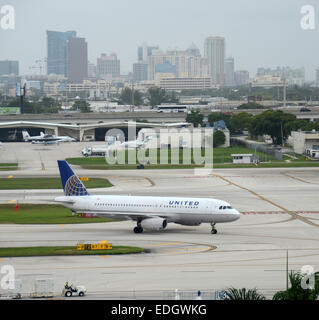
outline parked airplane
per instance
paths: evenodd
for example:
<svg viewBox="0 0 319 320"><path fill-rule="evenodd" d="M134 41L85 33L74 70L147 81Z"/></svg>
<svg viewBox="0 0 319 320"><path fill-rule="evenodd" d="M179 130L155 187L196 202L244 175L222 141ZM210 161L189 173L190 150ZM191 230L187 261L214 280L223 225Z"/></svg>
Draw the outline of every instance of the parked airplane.
<svg viewBox="0 0 319 320"><path fill-rule="evenodd" d="M77 140L73 138L72 138L68 136L58 136L49 134L45 134L42 132L40 132L40 136L30 136L28 132L25 129L22 133L24 141L31 141L32 143L36 143L51 144L63 142L72 142Z"/></svg>
<svg viewBox="0 0 319 320"><path fill-rule="evenodd" d="M70 209L75 212L95 214L101 217L132 220L137 222L137 226L133 229L134 233L142 233L144 229L152 231L160 231L166 228L168 223L174 223L189 226L197 226L203 223L210 223L212 228L211 233L216 234L215 224L234 221L240 218L240 213L228 203L224 201L210 198L193 198L171 197L136 196L116 195L90 195L80 180L70 167L66 161L58 160L58 164L63 188L65 196L56 197L55 201Z"/></svg>
<svg viewBox="0 0 319 320"><path fill-rule="evenodd" d="M137 149L144 148L150 139L148 136L145 140L139 140L129 141L125 141L118 146L126 149Z"/></svg>

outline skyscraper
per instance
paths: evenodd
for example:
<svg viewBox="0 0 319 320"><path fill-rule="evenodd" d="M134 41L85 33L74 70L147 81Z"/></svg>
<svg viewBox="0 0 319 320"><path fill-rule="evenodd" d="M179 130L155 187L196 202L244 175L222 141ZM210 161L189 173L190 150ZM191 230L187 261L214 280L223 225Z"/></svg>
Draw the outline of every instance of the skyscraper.
<svg viewBox="0 0 319 320"><path fill-rule="evenodd" d="M76 37L76 32L74 31L61 32L55 31L46 31L47 37L47 74L55 74L67 76L67 41L71 38Z"/></svg>
<svg viewBox="0 0 319 320"><path fill-rule="evenodd" d="M84 38L73 37L68 40L67 45L67 77L70 82L82 82L83 80L88 78L88 48L87 43Z"/></svg>
<svg viewBox="0 0 319 320"><path fill-rule="evenodd" d="M0 61L0 75L19 75L19 63L18 61L6 60L2 60L4 61Z"/></svg>
<svg viewBox="0 0 319 320"><path fill-rule="evenodd" d="M318 86L319 88L319 67L315 69L317 70L315 72L316 74L315 73L316 79L316 86Z"/></svg>
<svg viewBox="0 0 319 320"><path fill-rule="evenodd" d="M249 72L246 70L239 70L235 72L235 82L237 86L244 86L248 84L249 82Z"/></svg>
<svg viewBox="0 0 319 320"><path fill-rule="evenodd" d="M234 58L232 57L230 57L225 59L225 85L228 86L234 86L235 84L235 77Z"/></svg>
<svg viewBox="0 0 319 320"><path fill-rule="evenodd" d="M218 85L223 85L225 81L224 62L225 64L225 39L222 37L206 37L204 45L204 54L208 61L208 72L212 79L213 84Z"/></svg>
<svg viewBox="0 0 319 320"><path fill-rule="evenodd" d="M109 78L120 77L120 60L117 59L117 54L113 53L109 56L104 53L102 53L100 58L97 59L97 75L100 77L105 78Z"/></svg>
<svg viewBox="0 0 319 320"><path fill-rule="evenodd" d="M147 57L151 55L152 55L153 50L159 50L159 47L157 46L148 46L145 44L146 45L139 46L138 49L138 55L137 53L138 58L138 62L143 61L143 62L147 61Z"/></svg>
<svg viewBox="0 0 319 320"><path fill-rule="evenodd" d="M133 66L133 77L134 81L140 81L147 80L147 76L148 74L147 69L148 65L145 63L141 61L137 63L134 63Z"/></svg>

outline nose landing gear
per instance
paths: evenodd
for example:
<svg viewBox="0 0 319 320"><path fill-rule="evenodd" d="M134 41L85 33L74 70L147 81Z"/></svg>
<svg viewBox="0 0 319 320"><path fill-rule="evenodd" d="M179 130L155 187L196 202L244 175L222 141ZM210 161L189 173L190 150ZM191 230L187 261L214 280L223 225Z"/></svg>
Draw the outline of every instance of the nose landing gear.
<svg viewBox="0 0 319 320"><path fill-rule="evenodd" d="M215 224L217 224L213 222L211 223L212 231L211 229L211 234L217 234L217 229L215 229Z"/></svg>

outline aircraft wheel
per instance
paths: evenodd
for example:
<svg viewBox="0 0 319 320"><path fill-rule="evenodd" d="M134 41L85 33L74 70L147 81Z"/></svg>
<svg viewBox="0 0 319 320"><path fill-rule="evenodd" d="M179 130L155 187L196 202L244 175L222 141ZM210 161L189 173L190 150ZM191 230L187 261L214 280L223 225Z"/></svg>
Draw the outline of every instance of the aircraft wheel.
<svg viewBox="0 0 319 320"><path fill-rule="evenodd" d="M143 228L136 226L138 227L136 227L133 229L134 233L142 233L143 232Z"/></svg>
<svg viewBox="0 0 319 320"><path fill-rule="evenodd" d="M217 230L216 229L212 229L211 232L211 234L217 234Z"/></svg>

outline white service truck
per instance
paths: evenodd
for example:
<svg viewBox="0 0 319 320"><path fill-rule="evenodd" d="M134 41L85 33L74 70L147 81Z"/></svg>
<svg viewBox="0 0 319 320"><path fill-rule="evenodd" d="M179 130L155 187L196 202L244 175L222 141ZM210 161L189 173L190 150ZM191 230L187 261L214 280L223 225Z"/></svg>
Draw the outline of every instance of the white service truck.
<svg viewBox="0 0 319 320"><path fill-rule="evenodd" d="M86 157L93 156L105 156L106 150L107 152L107 146L102 146L97 145L93 146L85 147L82 151L82 155Z"/></svg>

